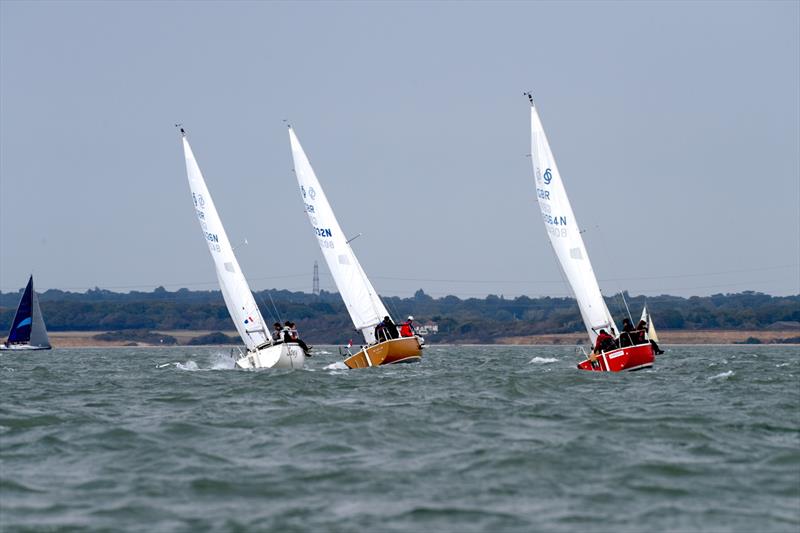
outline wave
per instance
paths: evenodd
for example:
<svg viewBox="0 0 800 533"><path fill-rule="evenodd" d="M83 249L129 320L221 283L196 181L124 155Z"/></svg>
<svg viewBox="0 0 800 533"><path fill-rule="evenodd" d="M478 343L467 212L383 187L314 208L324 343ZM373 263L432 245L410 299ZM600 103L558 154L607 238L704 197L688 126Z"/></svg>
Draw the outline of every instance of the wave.
<svg viewBox="0 0 800 533"><path fill-rule="evenodd" d="M227 354L218 353L213 355L210 362L212 370L229 370L235 368L235 363L234 359Z"/></svg>
<svg viewBox="0 0 800 533"><path fill-rule="evenodd" d="M553 363L559 361L559 359L555 358L549 358L539 357L537 356L530 360L528 364L546 364Z"/></svg>
<svg viewBox="0 0 800 533"><path fill-rule="evenodd" d="M726 379L735 375L735 372L732 370L730 370L713 376L708 379L711 380Z"/></svg>

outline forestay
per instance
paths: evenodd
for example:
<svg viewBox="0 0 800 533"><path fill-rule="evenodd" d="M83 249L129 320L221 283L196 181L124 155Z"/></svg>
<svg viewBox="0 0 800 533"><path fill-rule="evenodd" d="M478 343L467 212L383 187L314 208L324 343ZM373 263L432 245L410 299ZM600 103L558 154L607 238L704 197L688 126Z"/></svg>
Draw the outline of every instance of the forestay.
<svg viewBox="0 0 800 533"><path fill-rule="evenodd" d="M593 344L600 329L613 327L616 332L616 327L601 294L597 281L553 155L536 109L531 98L531 137L532 149L531 158L535 177L537 197L546 229L563 272L568 281L575 296L585 325Z"/></svg>
<svg viewBox="0 0 800 533"><path fill-rule="evenodd" d="M296 135L290 126L289 133L295 173L299 184L304 206L332 276L356 328L361 331L368 344L375 341L374 327L389 314L363 270L345 237L324 192Z"/></svg>
<svg viewBox="0 0 800 533"><path fill-rule="evenodd" d="M187 139L184 135L183 144L188 178L196 215L199 221L204 238L209 247L214 263L220 287L228 310L242 339L249 350L253 350L262 345L272 343L271 337L267 333L264 322L247 282L240 268L200 170Z"/></svg>

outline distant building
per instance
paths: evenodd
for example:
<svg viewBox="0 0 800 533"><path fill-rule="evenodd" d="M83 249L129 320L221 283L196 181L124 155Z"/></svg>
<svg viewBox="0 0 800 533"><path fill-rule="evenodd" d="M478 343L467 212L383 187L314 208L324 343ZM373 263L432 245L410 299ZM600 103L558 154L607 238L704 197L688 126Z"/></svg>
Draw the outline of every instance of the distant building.
<svg viewBox="0 0 800 533"><path fill-rule="evenodd" d="M415 329L418 334L423 335L432 335L438 333L438 324L429 321L429 322L421 324L415 325Z"/></svg>

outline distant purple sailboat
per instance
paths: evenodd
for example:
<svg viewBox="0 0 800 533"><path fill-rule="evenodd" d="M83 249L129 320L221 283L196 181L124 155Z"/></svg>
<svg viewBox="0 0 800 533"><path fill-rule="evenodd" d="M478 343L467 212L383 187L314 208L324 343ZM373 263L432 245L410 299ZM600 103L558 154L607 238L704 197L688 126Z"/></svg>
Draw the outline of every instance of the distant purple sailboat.
<svg viewBox="0 0 800 533"><path fill-rule="evenodd" d="M0 345L0 350L46 350L51 348L47 332L39 304L37 295L33 287L32 274L21 298L6 341Z"/></svg>

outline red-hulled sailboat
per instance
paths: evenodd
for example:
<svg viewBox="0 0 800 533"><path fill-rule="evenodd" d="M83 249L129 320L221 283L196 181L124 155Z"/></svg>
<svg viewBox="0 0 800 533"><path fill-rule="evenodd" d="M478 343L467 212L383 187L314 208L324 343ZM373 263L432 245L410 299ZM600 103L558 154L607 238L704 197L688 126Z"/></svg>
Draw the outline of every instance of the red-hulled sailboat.
<svg viewBox="0 0 800 533"><path fill-rule="evenodd" d="M602 330L613 336L618 330L603 298L560 175L531 94L526 92L531 104L531 139L532 147L531 158L535 179L536 193L546 229L563 272L575 296L591 342L590 356L578 364L579 369L593 371L628 371L651 367L655 359L654 349L646 335L634 336L638 340L621 347L619 342L610 344L607 349L594 351L597 338Z"/></svg>

